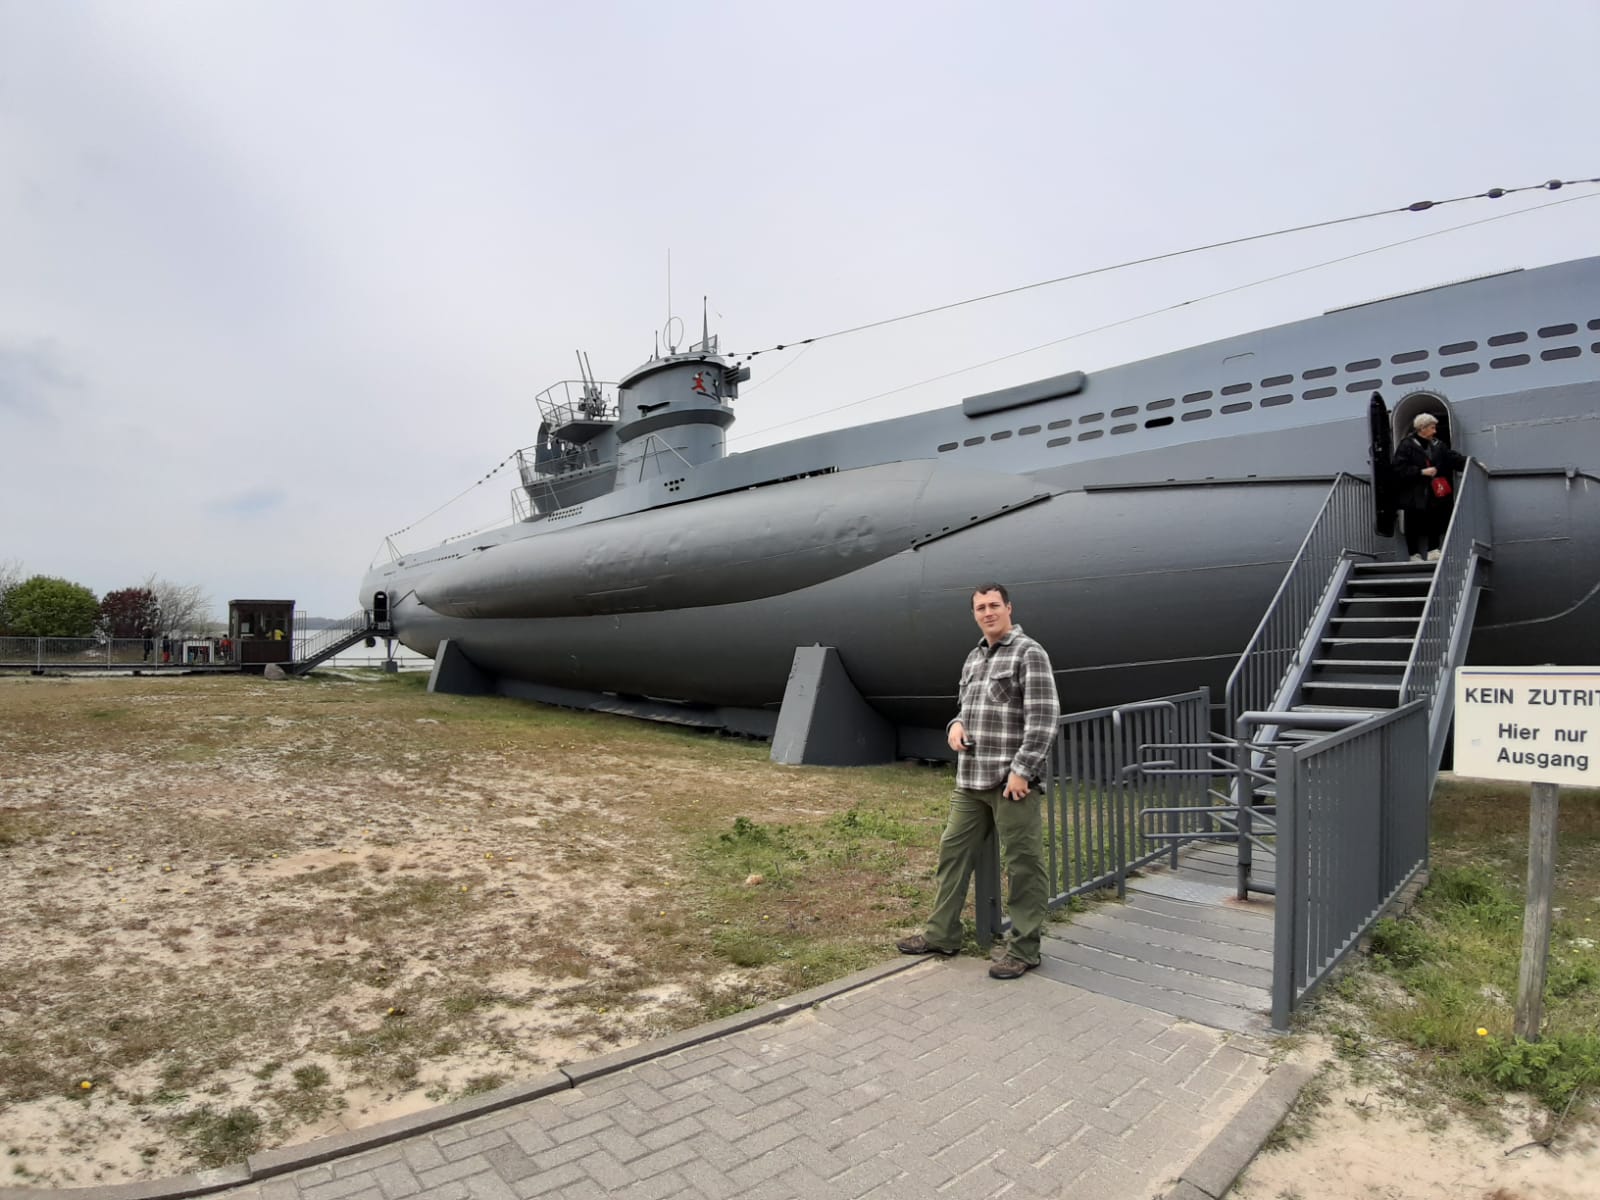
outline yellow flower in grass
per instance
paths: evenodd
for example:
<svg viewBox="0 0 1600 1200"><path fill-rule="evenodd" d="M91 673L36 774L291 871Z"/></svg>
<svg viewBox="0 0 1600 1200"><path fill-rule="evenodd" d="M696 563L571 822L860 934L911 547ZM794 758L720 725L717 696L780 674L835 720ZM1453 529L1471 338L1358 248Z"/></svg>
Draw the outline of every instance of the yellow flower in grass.
<svg viewBox="0 0 1600 1200"><path fill-rule="evenodd" d="M1489 1031L1484 1027L1477 1027L1476 1032L1477 1036L1482 1037L1488 1036Z"/></svg>

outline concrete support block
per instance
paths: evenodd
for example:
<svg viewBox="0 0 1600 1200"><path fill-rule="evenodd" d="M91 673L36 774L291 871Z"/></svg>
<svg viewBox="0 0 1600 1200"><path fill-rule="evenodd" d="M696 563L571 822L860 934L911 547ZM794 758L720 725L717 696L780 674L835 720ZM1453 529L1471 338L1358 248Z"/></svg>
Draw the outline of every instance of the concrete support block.
<svg viewBox="0 0 1600 1200"><path fill-rule="evenodd" d="M453 639L446 639L439 644L428 686L428 692L463 695L491 695L496 693L495 678L483 671L469 659Z"/></svg>
<svg viewBox="0 0 1600 1200"><path fill-rule="evenodd" d="M896 756L895 729L861 697L845 669L837 650L831 646L797 647L772 742L771 760L790 765L852 766L889 762Z"/></svg>

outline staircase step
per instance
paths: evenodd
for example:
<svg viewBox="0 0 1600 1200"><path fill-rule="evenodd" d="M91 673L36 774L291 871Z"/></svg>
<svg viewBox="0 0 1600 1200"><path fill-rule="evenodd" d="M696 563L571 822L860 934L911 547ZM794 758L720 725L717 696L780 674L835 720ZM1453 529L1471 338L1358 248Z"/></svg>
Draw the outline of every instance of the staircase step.
<svg viewBox="0 0 1600 1200"><path fill-rule="evenodd" d="M1313 668L1326 668L1336 670L1366 669L1379 670L1404 670L1407 665L1407 659L1379 660L1349 659L1314 659L1312 663Z"/></svg>
<svg viewBox="0 0 1600 1200"><path fill-rule="evenodd" d="M1345 690L1378 691L1398 692L1401 686L1399 681L1392 683L1348 682L1305 680L1301 687L1308 689L1314 688L1328 690L1338 689Z"/></svg>
<svg viewBox="0 0 1600 1200"><path fill-rule="evenodd" d="M1330 618L1329 624L1350 624L1354 625L1365 624L1408 624L1414 626L1419 623L1420 615L1368 616L1336 616Z"/></svg>
<svg viewBox="0 0 1600 1200"><path fill-rule="evenodd" d="M1437 564L1429 562L1415 562L1407 560L1386 562L1353 563L1353 573L1358 575L1398 573L1432 573Z"/></svg>
<svg viewBox="0 0 1600 1200"><path fill-rule="evenodd" d="M1380 591L1397 590L1427 591L1432 580L1419 577L1395 577L1393 578L1378 578L1352 579L1347 582L1347 589L1376 590Z"/></svg>
<svg viewBox="0 0 1600 1200"><path fill-rule="evenodd" d="M1366 637L1344 637L1325 637L1320 640L1322 645L1397 645L1411 646L1416 640L1412 637L1388 636Z"/></svg>
<svg viewBox="0 0 1600 1200"><path fill-rule="evenodd" d="M1347 596L1341 597L1340 603L1355 605L1396 604L1421 605L1426 603L1426 596L1373 596L1369 597L1355 596Z"/></svg>
<svg viewBox="0 0 1600 1200"><path fill-rule="evenodd" d="M1304 703L1292 706L1290 711L1294 712L1317 713L1326 713L1330 712L1360 714L1366 716L1373 716L1388 710L1376 709L1365 706L1356 706Z"/></svg>

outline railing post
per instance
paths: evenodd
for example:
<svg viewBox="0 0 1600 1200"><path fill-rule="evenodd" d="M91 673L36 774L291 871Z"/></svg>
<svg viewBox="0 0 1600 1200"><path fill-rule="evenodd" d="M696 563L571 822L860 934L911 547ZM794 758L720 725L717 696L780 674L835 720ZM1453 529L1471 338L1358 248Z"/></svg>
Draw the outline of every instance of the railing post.
<svg viewBox="0 0 1600 1200"><path fill-rule="evenodd" d="M1252 753L1247 737L1248 723L1241 719L1235 724L1235 757L1233 792L1236 806L1236 848L1237 882L1236 898L1242 901L1249 900L1249 887L1253 864L1253 855L1251 806L1253 799L1253 785L1249 776Z"/></svg>
<svg viewBox="0 0 1600 1200"><path fill-rule="evenodd" d="M1293 751L1284 748L1276 754L1277 865L1274 916L1274 940L1271 1024L1275 1030L1287 1031L1294 1004L1295 970L1302 905L1304 856L1298 843L1301 834L1297 813L1296 765Z"/></svg>
<svg viewBox="0 0 1600 1200"><path fill-rule="evenodd" d="M1126 809L1125 776L1122 768L1126 765L1124 751L1123 713L1118 709L1112 713L1112 729L1108 777L1103 785L1111 790L1111 804L1113 852L1116 860L1115 875L1118 900L1126 900L1126 878L1127 864L1125 816Z"/></svg>

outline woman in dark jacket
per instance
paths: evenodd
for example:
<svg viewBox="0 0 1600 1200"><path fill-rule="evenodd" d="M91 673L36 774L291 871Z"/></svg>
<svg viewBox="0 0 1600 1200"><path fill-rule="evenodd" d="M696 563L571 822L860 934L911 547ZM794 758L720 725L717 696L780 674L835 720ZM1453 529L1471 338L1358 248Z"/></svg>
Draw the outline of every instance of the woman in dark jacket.
<svg viewBox="0 0 1600 1200"><path fill-rule="evenodd" d="M1399 492L1399 504L1405 511L1404 530L1408 553L1412 561L1423 561L1424 542L1428 562L1437 560L1453 506L1453 472L1465 465L1466 459L1437 436L1438 420L1432 413L1422 413L1415 418L1412 430L1394 450L1392 464ZM1444 497L1436 495L1434 479L1443 479L1451 489Z"/></svg>

